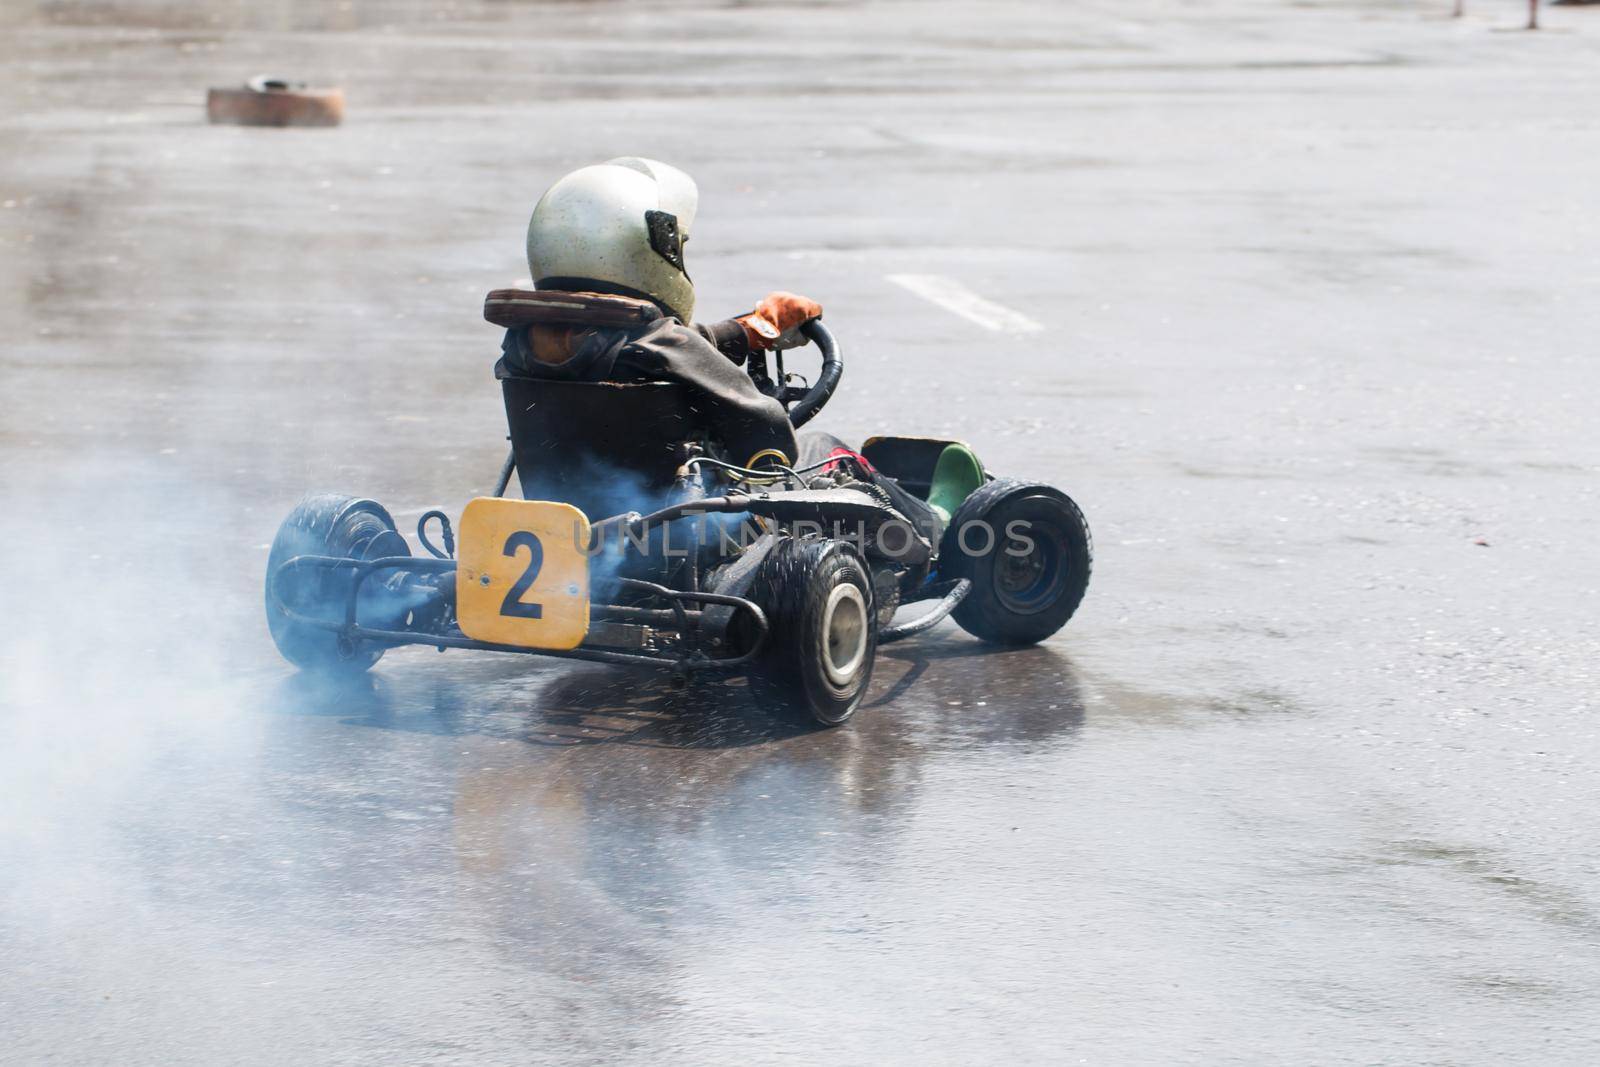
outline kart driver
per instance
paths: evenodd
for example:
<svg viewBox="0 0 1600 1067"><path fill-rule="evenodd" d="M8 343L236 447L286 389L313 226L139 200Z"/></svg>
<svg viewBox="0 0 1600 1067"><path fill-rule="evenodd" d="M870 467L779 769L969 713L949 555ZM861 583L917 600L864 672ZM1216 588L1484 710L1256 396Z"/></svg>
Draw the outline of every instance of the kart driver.
<svg viewBox="0 0 1600 1067"><path fill-rule="evenodd" d="M508 327L502 346L502 374L581 381L674 381L695 391L710 428L740 465L753 466L767 459L803 467L830 460L849 464L854 474L883 487L899 510L923 528L932 512L831 435L808 432L797 437L780 402L762 393L742 367L752 352L804 346L800 327L823 313L817 302L786 292L769 292L750 313L710 324L691 325L696 297L683 255L695 217L699 193L690 176L664 163L636 157L624 157L576 170L553 184L536 205L527 232L527 258L536 289L485 313L491 321Z"/></svg>

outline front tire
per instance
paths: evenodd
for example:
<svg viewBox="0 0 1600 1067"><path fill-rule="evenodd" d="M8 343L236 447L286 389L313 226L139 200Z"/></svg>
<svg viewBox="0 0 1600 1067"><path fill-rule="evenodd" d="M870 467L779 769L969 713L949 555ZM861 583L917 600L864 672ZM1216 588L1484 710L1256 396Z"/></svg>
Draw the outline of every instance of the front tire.
<svg viewBox="0 0 1600 1067"><path fill-rule="evenodd" d="M952 614L956 622L970 634L991 643L1012 646L1035 644L1059 631L1074 614L1086 592L1092 569L1092 536L1082 512L1067 495L1048 485L996 478L968 496L942 537L939 559L940 576L971 579L974 588Z"/></svg>
<svg viewBox="0 0 1600 1067"><path fill-rule="evenodd" d="M332 494L306 496L281 524L270 551L266 577L265 602L269 630L276 646L286 660L305 671L327 675L356 675L369 669L381 658L385 647L369 641L353 643L333 631L292 619L284 610L284 605L304 616L340 620L352 578L349 572L322 568L298 568L281 576L276 593L272 586L281 564L298 556L310 555L363 560L412 554L388 512L375 501Z"/></svg>
<svg viewBox="0 0 1600 1067"><path fill-rule="evenodd" d="M776 545L763 563L752 593L767 615L770 628L766 649L749 677L752 694L759 703L789 717L826 727L839 726L855 714L869 685L877 648L872 579L864 562L853 546L837 541L789 539Z"/></svg>

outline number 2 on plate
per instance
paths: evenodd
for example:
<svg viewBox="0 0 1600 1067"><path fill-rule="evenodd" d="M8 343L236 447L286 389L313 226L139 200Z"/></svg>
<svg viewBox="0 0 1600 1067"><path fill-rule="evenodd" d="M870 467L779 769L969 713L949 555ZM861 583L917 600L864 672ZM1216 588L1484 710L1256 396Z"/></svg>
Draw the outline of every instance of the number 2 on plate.
<svg viewBox="0 0 1600 1067"><path fill-rule="evenodd" d="M543 607L539 603L522 601L522 597L534 583L543 564L543 546L536 535L528 531L515 531L506 540L502 553L506 557L516 557L520 549L527 547L529 555L528 564L522 575L509 589L500 606L500 615L516 618L542 619Z"/></svg>

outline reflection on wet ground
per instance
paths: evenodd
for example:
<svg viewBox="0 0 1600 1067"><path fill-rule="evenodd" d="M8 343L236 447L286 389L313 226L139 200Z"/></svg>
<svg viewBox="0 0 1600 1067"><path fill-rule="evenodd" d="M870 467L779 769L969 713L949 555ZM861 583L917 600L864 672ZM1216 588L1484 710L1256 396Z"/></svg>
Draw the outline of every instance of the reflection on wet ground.
<svg viewBox="0 0 1600 1067"><path fill-rule="evenodd" d="M771 716L746 696L744 678L707 676L686 692L674 689L659 672L621 667L541 665L528 670L529 677L507 678L485 692L452 684L446 670L423 672L434 684L428 688L397 687L384 675L364 676L346 683L324 683L298 675L286 685L285 706L314 712L325 699L346 714L362 711L350 724L442 734L510 738L536 745L564 747L592 744L621 744L663 748L718 749L804 738L817 745L832 734ZM1049 736L1082 723L1083 707L1067 658L1048 646L1003 651L965 640L955 647L907 645L882 651L875 675L875 689L863 709L894 706L898 699L912 693L932 662L945 661L978 665L980 693L999 688L1005 693L1004 713L981 698L948 700L947 707L963 709L960 729L983 731L974 743ZM467 698L478 710L467 718L460 705Z"/></svg>
<svg viewBox="0 0 1600 1067"><path fill-rule="evenodd" d="M686 691L675 690L660 672L597 666L522 668L482 664L484 679L462 678L452 664L383 671L347 681L327 682L296 674L278 687L263 709L288 722L300 717L332 718L342 726L456 739L497 747L497 761L511 777L546 778L553 770L576 792L590 786L609 795L642 794L647 806L664 814L718 802L719 792L765 767L807 768L808 790L830 782L822 797L808 794L806 805L823 811L892 804L898 792L914 783L920 763L930 758L971 751L1002 760L1007 746L1032 746L1069 739L1084 723L1085 705L1067 658L1049 647L999 652L962 639L956 648L917 648L914 641L881 655L873 695L853 730L819 731L769 714L749 701L741 678L707 680ZM919 692L918 681L934 662L954 664L965 685ZM908 718L904 711L921 704L925 712ZM944 700L960 690L980 695Z"/></svg>
<svg viewBox="0 0 1600 1067"><path fill-rule="evenodd" d="M371 676L335 685L295 676L265 685L253 714L265 717L259 765L276 769L239 790L199 787L219 825L259 824L242 852L230 832L145 858L161 897L204 912L251 901L248 923L276 929L290 900L316 906L315 926L392 924L424 939L439 937L440 911L473 943L483 938L501 964L571 987L563 996L612 1022L586 1021L562 1038L581 1050L598 1044L590 1026L620 1026L689 1006L720 985L695 990L702 945L717 944L765 955L784 952L783 924L850 898L862 912L828 920L826 938L878 938L888 917L860 893L917 857L927 777L944 778L966 760L1008 777L1015 759L1068 746L1085 721L1085 705L1068 660L1050 648L995 654L958 638L907 645L883 656L877 703L849 730L799 731L749 705L735 684L682 694L653 672L504 662L489 656L398 655ZM639 1053L693 1058L670 1029L627 1038ZM799 988L773 1002L766 993L742 999L740 1010L782 1014L817 993ZM963 685L932 684L929 673L952 672ZM162 827L145 825L142 833L171 842Z"/></svg>

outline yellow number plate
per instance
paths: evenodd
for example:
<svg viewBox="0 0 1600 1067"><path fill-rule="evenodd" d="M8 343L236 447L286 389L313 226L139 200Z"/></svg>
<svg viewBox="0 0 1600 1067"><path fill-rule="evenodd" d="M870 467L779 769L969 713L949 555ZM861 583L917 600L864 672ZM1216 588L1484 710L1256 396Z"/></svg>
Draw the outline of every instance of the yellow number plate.
<svg viewBox="0 0 1600 1067"><path fill-rule="evenodd" d="M466 506L460 524L460 547L457 558L457 618L463 634L478 641L534 648L569 649L579 646L586 634L589 621L588 521L580 510L567 504L477 497Z"/></svg>

